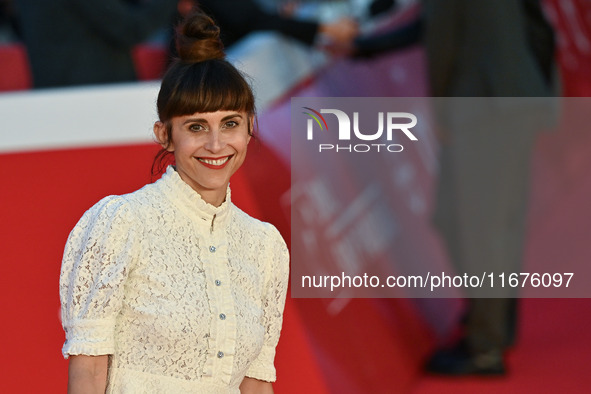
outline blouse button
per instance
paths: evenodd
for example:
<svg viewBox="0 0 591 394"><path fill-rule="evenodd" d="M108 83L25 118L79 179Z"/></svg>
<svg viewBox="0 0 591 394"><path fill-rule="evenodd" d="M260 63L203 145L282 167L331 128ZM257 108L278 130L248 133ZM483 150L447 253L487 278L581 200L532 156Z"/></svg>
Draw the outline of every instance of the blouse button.
<svg viewBox="0 0 591 394"><path fill-rule="evenodd" d="M216 286L220 286L221 285L221 281L219 280L215 280L215 284Z"/></svg>
<svg viewBox="0 0 591 394"><path fill-rule="evenodd" d="M222 312L219 316L219 317L221 320L225 320L226 319L226 315L223 313Z"/></svg>
<svg viewBox="0 0 591 394"><path fill-rule="evenodd" d="M224 355L225 354L221 351L218 351L217 356L218 358L222 358Z"/></svg>
<svg viewBox="0 0 591 394"><path fill-rule="evenodd" d="M210 252L212 253L216 252L216 247L214 246L210 246L209 249Z"/></svg>

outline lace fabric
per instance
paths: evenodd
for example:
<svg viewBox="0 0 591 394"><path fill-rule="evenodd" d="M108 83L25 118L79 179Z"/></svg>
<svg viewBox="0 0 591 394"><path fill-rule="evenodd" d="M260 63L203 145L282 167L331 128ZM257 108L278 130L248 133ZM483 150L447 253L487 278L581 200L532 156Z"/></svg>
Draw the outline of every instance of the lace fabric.
<svg viewBox="0 0 591 394"><path fill-rule="evenodd" d="M91 355L110 354L109 390L126 393L141 392L179 392L236 392L244 376L270 381L275 381L274 355L281 328L288 276L289 257L285 243L273 226L250 217L232 204L229 188L225 202L218 208L207 204L170 167L160 180L128 195L106 197L86 212L69 236L65 249L60 280L60 294L66 341L63 348L64 356L83 354Z"/></svg>

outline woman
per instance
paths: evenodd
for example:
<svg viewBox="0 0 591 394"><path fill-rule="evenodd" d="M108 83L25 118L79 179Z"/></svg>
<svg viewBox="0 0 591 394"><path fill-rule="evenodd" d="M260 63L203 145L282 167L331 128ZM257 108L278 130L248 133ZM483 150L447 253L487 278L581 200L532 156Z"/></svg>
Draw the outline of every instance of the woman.
<svg viewBox="0 0 591 394"><path fill-rule="evenodd" d="M128 195L106 197L85 213L70 235L65 249L60 282L63 325L67 335L62 353L69 358L69 392L158 393L273 393L271 382L275 380L274 356L281 326L287 283L289 258L284 241L273 226L250 217L231 203L229 180L244 160L253 129L254 101L252 91L240 73L225 60L218 29L210 18L202 14L193 14L179 28L177 40L180 59L173 63L163 79L157 102L159 119L154 126L154 133L165 154L173 154L175 162L158 181Z"/></svg>

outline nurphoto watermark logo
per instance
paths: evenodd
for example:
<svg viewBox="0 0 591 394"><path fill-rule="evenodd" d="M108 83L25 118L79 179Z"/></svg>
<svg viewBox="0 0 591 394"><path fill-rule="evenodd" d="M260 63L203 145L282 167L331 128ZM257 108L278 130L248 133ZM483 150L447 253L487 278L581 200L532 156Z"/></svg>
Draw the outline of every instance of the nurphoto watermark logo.
<svg viewBox="0 0 591 394"><path fill-rule="evenodd" d="M313 141L317 132L330 133L331 139L336 137L335 143L318 143L318 152L375 152L402 152L404 148L402 144L394 143L395 136L400 133L411 141L418 141L417 137L410 130L417 125L417 118L414 114L407 112L378 112L374 115L377 119L377 131L360 130L360 112L352 112L352 122L350 115L340 109L324 108L318 111L309 107L301 107L306 111L302 112L310 118L307 119L306 136L307 140ZM329 130L328 124L323 114L330 114L335 116L338 123L338 131ZM363 143L352 143L359 141Z"/></svg>

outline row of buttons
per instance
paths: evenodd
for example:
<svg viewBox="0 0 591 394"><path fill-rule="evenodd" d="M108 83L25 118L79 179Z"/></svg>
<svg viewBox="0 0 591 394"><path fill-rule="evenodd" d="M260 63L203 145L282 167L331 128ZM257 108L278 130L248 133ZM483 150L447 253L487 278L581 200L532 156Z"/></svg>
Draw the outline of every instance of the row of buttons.
<svg viewBox="0 0 591 394"><path fill-rule="evenodd" d="M209 247L209 251L212 253L215 253L217 249L216 248L216 247L212 245L212 246ZM224 357L224 353L222 351L218 351L217 356L218 358L222 358ZM221 320L225 320L226 319L226 315L223 313L222 312L219 316L219 317ZM216 279L215 281L215 285L217 286L221 286L221 281Z"/></svg>
<svg viewBox="0 0 591 394"><path fill-rule="evenodd" d="M219 317L221 320L225 320L226 319L226 315L223 313L222 312L219 316ZM220 350L217 354L218 359L219 358L222 358L224 355L225 354L221 351ZM221 282L218 280L216 280L216 285L221 285Z"/></svg>
<svg viewBox="0 0 591 394"><path fill-rule="evenodd" d="M222 312L219 316L219 317L221 320L225 320L226 319L226 315L223 313ZM215 282L216 286L220 286L221 285L221 281L219 280L215 280Z"/></svg>
<svg viewBox="0 0 591 394"><path fill-rule="evenodd" d="M214 246L210 246L209 250L213 253L216 251L216 247ZM219 316L221 320L225 320L226 319L226 315L222 313ZM215 281L215 285L218 286L222 285L221 284L221 281L216 279ZM219 351L218 356L219 358L223 357L223 353ZM220 355L221 353L221 357Z"/></svg>

